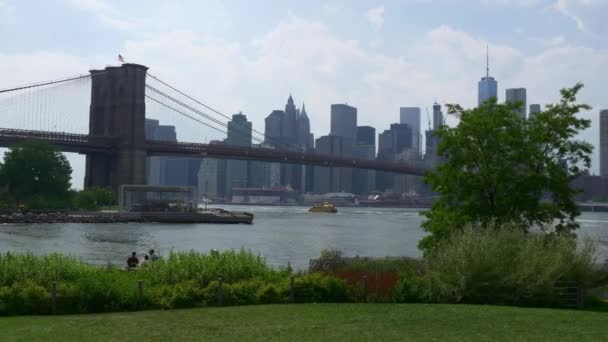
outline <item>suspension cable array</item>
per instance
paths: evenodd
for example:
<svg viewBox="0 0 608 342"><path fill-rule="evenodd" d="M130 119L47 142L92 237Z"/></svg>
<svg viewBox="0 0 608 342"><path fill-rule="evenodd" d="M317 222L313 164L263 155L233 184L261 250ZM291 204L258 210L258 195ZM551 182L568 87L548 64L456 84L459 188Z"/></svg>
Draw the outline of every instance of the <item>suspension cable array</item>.
<svg viewBox="0 0 608 342"><path fill-rule="evenodd" d="M146 97L163 106L170 109L179 114L187 117L193 119L191 116L185 115L184 111L191 112L203 118L207 123L197 120L196 121L214 129L227 135L228 124L221 119L216 118L218 115L227 120L232 120L232 118L206 104L190 95L189 95L154 75L148 73L148 76L184 98L193 102L193 104L187 104L185 101L177 99L175 95L170 95L167 91L163 91L147 83L145 87L164 100L169 100L174 105L178 105L181 110L177 110L175 107L164 104L157 98L153 99L151 95L146 95ZM233 125L236 125L246 131L250 131L253 141L261 144L268 143L277 148L282 148L292 150L299 150L298 146L281 141L271 137L253 128L238 121L232 121ZM201 106L205 109L194 107L195 105ZM221 128L214 126L218 124ZM214 114L208 114L209 111Z"/></svg>

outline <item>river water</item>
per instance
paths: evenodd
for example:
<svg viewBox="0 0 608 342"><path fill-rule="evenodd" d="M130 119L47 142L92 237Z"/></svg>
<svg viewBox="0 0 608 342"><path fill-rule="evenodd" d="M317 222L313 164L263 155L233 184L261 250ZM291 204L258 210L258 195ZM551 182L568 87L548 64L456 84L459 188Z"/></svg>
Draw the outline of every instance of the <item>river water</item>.
<svg viewBox="0 0 608 342"><path fill-rule="evenodd" d="M254 225L230 225L192 224L178 225L143 223L120 224L0 224L0 252L31 252L39 255L57 252L73 255L91 263L100 264L112 263L123 264L132 250L142 254L152 247L163 255L171 250L180 251L196 250L206 252L212 249L224 250L245 248L261 255L272 265L286 265L289 261L293 267L299 269L307 268L309 258L317 258L323 249L339 249L349 256L421 256L416 244L426 234L419 228L423 219L415 209L339 208L339 214L315 214L306 212L308 208L298 207L226 206L228 210L244 210L255 214ZM608 259L608 213L584 213L579 219L581 226L578 236L589 236L598 242L598 260Z"/></svg>

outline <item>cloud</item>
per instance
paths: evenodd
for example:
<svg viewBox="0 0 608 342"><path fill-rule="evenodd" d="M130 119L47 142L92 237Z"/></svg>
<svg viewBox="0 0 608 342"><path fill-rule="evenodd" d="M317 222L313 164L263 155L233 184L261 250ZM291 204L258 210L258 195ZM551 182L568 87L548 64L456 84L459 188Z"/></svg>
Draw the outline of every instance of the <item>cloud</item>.
<svg viewBox="0 0 608 342"><path fill-rule="evenodd" d="M297 104L306 103L312 129L317 137L329 133L329 108L332 103L349 103L359 108L359 125L373 125L379 132L398 120L400 106L415 106L428 107L436 100L442 103L460 103L468 107L476 105L476 83L485 72L485 48L489 44L491 59L491 73L499 82L499 98L504 98L504 88L524 86L528 89L529 103L551 103L558 99L560 88L582 81L587 85L580 98L596 108L586 116L596 118L599 107L607 107L603 92L602 70L608 70L608 53L606 49L572 46L558 35L547 39L547 44L539 45L540 52L527 53L509 45L486 40L451 26L443 25L428 31L417 40L404 43L401 55L391 55L369 47L367 42L343 38L323 23L291 14L281 20L267 32L252 36L247 40L234 41L188 30L168 30L157 35L135 36L124 44L124 54L129 60L149 66L150 72L226 114L243 111L257 130L264 131L264 119L272 110L284 107L288 94L292 92ZM26 55L0 55L0 74L12 76L0 80L4 84L13 85L84 72L93 64L103 65L100 58L39 52ZM149 107L149 115L168 124L178 125L179 139L199 141L222 138L219 134L183 121L161 108ZM587 140L597 144L597 120L591 129L582 136ZM16 80L22 72L29 76L25 81Z"/></svg>
<svg viewBox="0 0 608 342"><path fill-rule="evenodd" d="M109 1L105 0L67 0L68 4L78 9L89 13L98 19L103 24L111 28L122 31L135 32L137 26L134 22L120 19L119 13Z"/></svg>
<svg viewBox="0 0 608 342"><path fill-rule="evenodd" d="M571 19L575 22L577 29L583 32L592 34L596 36L601 36L608 33L608 25L606 25L606 21L605 14L608 13L608 1L604 0L558 0L554 3L553 8L565 16Z"/></svg>
<svg viewBox="0 0 608 342"><path fill-rule="evenodd" d="M383 27L384 23L384 6L374 8L370 9L366 12L366 16L368 21L372 27L376 30L380 30Z"/></svg>
<svg viewBox="0 0 608 342"><path fill-rule="evenodd" d="M540 0L481 0L481 3L485 5L493 5L508 6L525 8L530 7L537 5L542 1Z"/></svg>

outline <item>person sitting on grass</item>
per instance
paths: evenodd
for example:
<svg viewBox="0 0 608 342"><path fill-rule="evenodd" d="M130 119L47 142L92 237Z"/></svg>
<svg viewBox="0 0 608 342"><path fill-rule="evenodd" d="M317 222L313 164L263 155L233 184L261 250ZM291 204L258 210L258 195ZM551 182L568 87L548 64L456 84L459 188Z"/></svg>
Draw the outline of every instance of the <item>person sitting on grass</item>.
<svg viewBox="0 0 608 342"><path fill-rule="evenodd" d="M138 266L139 262L139 260L136 255L136 252L132 252L132 254L127 260L128 269L129 268L135 268Z"/></svg>
<svg viewBox="0 0 608 342"><path fill-rule="evenodd" d="M146 254L144 257L144 261L143 259L142 262L138 265L141 267L149 263L150 261L150 256Z"/></svg>
<svg viewBox="0 0 608 342"><path fill-rule="evenodd" d="M155 253L154 249L150 249L149 252L149 254L151 261L155 261L159 260L160 257L156 254Z"/></svg>

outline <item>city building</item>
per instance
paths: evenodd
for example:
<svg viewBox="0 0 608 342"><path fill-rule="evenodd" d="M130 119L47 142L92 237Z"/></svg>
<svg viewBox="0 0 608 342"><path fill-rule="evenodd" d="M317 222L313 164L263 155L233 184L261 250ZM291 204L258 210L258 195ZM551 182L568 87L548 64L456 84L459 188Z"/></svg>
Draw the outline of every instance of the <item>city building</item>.
<svg viewBox="0 0 608 342"><path fill-rule="evenodd" d="M254 160L249 162L250 170L249 174L250 176L249 186L254 188L261 187L279 187L281 184L281 164ZM274 148L273 146L263 143L252 146L255 148Z"/></svg>
<svg viewBox="0 0 608 342"><path fill-rule="evenodd" d="M529 109L529 119L533 118L535 114L541 112L542 110L541 105L539 104L530 104Z"/></svg>
<svg viewBox="0 0 608 342"><path fill-rule="evenodd" d="M410 127L411 131L411 144L414 149L417 153L421 153L421 149L420 142L421 140L420 135L420 131L421 111L419 107L400 107L400 124L406 124Z"/></svg>
<svg viewBox="0 0 608 342"><path fill-rule="evenodd" d="M391 130L386 130L378 135L378 151L377 155L376 160L381 161L393 161L395 157L393 151L393 135ZM376 174L376 190L384 191L393 187L394 174L389 172L378 171Z"/></svg>
<svg viewBox="0 0 608 342"><path fill-rule="evenodd" d="M226 186L226 160L224 159L204 158L201 163L198 175L198 192L200 196L203 196L214 201L225 198ZM223 141L214 140L209 143L212 144L223 144Z"/></svg>
<svg viewBox="0 0 608 342"><path fill-rule="evenodd" d="M497 99L497 91L498 87L497 82L494 78L490 76L489 67L489 50L487 54L486 76L481 78L481 79L478 83L478 104L479 106L486 101L491 98Z"/></svg>
<svg viewBox="0 0 608 342"><path fill-rule="evenodd" d="M352 168L324 167L315 166L314 171L314 185L313 187L314 193L321 194L332 192L351 192L352 186ZM327 135L316 139L315 147L315 151L320 154L324 154L342 157L352 157L352 140L336 135Z"/></svg>
<svg viewBox="0 0 608 342"><path fill-rule="evenodd" d="M376 146L375 142L376 138L375 128L368 126L358 126L355 144L353 148L353 157L363 159L374 160L376 156ZM376 172L372 170L353 169L353 193L360 195L365 195L375 190L376 186Z"/></svg>
<svg viewBox="0 0 608 342"><path fill-rule="evenodd" d="M505 102L517 102L521 104L521 106L516 112L520 114L520 116L524 119L526 118L527 100L526 88L512 88L506 89L506 93Z"/></svg>
<svg viewBox="0 0 608 342"><path fill-rule="evenodd" d="M331 135L342 137L346 139L350 139L350 143L352 144L356 138L357 126L357 108L344 104L332 104L331 107L331 130L330 128Z"/></svg>
<svg viewBox="0 0 608 342"><path fill-rule="evenodd" d="M445 123L441 105L435 102L433 105L433 127L432 125L433 130L436 130Z"/></svg>
<svg viewBox="0 0 608 342"><path fill-rule="evenodd" d="M395 124L390 124L390 128L392 139L392 153L397 154L403 152L404 149L408 148L413 149L417 154L418 152L417 146L413 143L415 135L415 130L411 128L410 124L403 123Z"/></svg>
<svg viewBox="0 0 608 342"><path fill-rule="evenodd" d="M600 110L600 143L599 147L600 153L600 176L604 177L608 177L608 109Z"/></svg>
<svg viewBox="0 0 608 342"><path fill-rule="evenodd" d="M232 115L232 120L228 122L227 133L227 137L225 141L225 145L251 147L252 141L252 123L248 121L246 116L241 113ZM248 186L249 174L249 162L245 160L228 160L226 164L226 197L231 198L233 188L242 188Z"/></svg>
<svg viewBox="0 0 608 342"><path fill-rule="evenodd" d="M201 162L200 159L194 158L175 157L167 156L153 156L147 158L146 168L147 184L161 186L196 186L198 182L198 174ZM145 130L146 138L152 140L177 142L177 137L175 127L167 125L160 125L158 120L150 119L146 119L145 124Z"/></svg>
<svg viewBox="0 0 608 342"><path fill-rule="evenodd" d="M265 118L265 142L267 145L283 149L303 151L308 151L314 149L314 137L310 130L310 122L304 104L301 110L296 109L293 98L290 94L284 110L275 110ZM280 185L292 187L297 192L306 191L310 186L312 171L311 166L280 164L280 170L281 178Z"/></svg>

